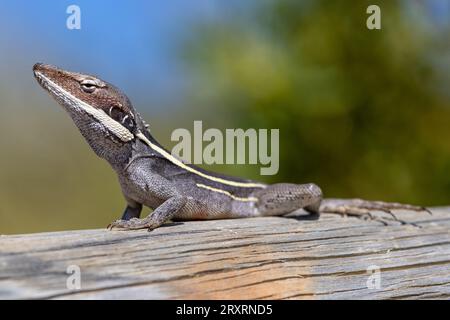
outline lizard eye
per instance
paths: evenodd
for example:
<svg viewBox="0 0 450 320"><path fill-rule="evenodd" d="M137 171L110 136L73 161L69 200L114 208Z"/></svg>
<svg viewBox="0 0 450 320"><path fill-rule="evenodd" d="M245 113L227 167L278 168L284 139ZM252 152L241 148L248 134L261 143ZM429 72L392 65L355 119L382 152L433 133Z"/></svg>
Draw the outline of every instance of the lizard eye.
<svg viewBox="0 0 450 320"><path fill-rule="evenodd" d="M91 93L95 91L98 86L96 82L94 80L88 79L84 79L86 80L81 81L80 85L81 85L82 90L87 93Z"/></svg>

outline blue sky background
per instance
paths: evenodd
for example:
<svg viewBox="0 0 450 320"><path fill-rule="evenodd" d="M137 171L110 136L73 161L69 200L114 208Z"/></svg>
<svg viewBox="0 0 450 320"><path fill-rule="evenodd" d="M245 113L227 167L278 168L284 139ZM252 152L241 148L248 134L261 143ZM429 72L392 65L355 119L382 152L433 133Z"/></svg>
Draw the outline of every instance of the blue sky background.
<svg viewBox="0 0 450 320"><path fill-rule="evenodd" d="M0 1L0 71L3 77L8 74L7 81L1 81L1 86L11 94L17 93L19 97L24 86L33 90L38 90L30 74L31 66L38 61L57 65L67 69L96 74L115 83L131 96L135 104L139 105L154 101L154 106L148 106L149 110L155 111L163 106L169 108L179 104L189 83L189 77L179 58L183 55L180 51L182 41L194 30L193 26L205 21L236 18L247 10L251 10L253 1L243 4L239 1L210 1L206 0L186 1L181 0L163 1L108 1L104 0L92 1L19 1ZM430 0L424 3L433 17L432 21L439 25L448 25L450 10L450 0ZM81 7L82 30L67 30L66 25L67 14L66 8L73 3Z"/></svg>
<svg viewBox="0 0 450 320"><path fill-rule="evenodd" d="M24 85L30 88L37 88L30 74L32 65L37 61L53 64L71 70L96 74L115 83L131 96L134 102L153 100L165 105L173 105L181 96L188 81L179 60L180 40L190 32L192 25L210 19L217 20L246 8L237 1L157 1L21 1L0 1L0 24L0 73L9 75L8 80L2 86L12 92ZM81 30L70 30L66 29L67 6L75 4L81 7Z"/></svg>

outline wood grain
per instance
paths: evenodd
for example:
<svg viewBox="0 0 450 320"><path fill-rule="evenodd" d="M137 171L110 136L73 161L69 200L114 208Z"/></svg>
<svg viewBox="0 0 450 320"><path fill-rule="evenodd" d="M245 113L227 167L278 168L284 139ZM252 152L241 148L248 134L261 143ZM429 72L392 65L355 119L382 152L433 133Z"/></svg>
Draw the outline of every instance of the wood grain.
<svg viewBox="0 0 450 320"><path fill-rule="evenodd" d="M174 223L150 232L142 231L125 232L121 231L86 230L7 236L0 236L0 299L7 299L187 299L450 299L450 208L434 208L431 216L426 213L399 212L398 217L418 224L420 228L393 222L387 227L378 222L323 214L318 220L312 220L301 214L295 218L278 217ZM81 268L81 290L67 290L67 267L75 264ZM366 269L372 265L380 268L380 287L369 289L367 285L369 274Z"/></svg>

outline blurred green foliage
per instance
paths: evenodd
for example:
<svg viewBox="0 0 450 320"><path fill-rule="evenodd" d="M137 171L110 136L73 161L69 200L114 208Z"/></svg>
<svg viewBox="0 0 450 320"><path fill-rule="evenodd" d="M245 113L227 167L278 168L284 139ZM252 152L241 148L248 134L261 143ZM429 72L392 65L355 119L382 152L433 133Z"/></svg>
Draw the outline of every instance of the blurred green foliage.
<svg viewBox="0 0 450 320"><path fill-rule="evenodd" d="M183 70L191 80L189 94L177 109L161 106L158 113L144 114L145 108L156 103L144 91L139 101L133 93L130 98L144 115L157 139L170 148L170 132L179 127L192 129L193 120L204 120L204 128L280 128L280 172L274 176L259 176L259 166L212 166L214 170L270 182L288 181L298 183L317 182L328 197L358 197L433 205L450 204L450 96L449 89L450 59L449 24L437 26L418 1L376 1L382 9L382 29L370 31L366 27L368 1L290 0L259 0L238 12L239 6L231 7L228 14L186 28L186 35L178 51L187 68ZM4 57L0 77L0 204L0 233L16 233L103 227L120 216L125 204L115 174L106 162L96 157L66 114L34 81L30 69L36 58L21 51ZM13 56L23 56L27 63L16 63ZM131 75L128 81L129 88L137 88ZM101 76L123 87L123 83ZM45 56L51 64L51 50Z"/></svg>
<svg viewBox="0 0 450 320"><path fill-rule="evenodd" d="M227 20L199 26L186 43L188 54L182 51L191 71L196 75L191 97L193 104L218 107L229 117L221 117L225 127L280 128L280 170L278 175L270 177L258 177L255 171L252 177L268 181L315 182L322 186L327 197L360 197L431 205L448 204L450 199L450 138L449 61L449 29L436 28L417 2L404 1L377 1L382 9L382 30L367 30L366 25L368 1L308 1L284 0L280 1L265 1L245 15L231 17Z"/></svg>

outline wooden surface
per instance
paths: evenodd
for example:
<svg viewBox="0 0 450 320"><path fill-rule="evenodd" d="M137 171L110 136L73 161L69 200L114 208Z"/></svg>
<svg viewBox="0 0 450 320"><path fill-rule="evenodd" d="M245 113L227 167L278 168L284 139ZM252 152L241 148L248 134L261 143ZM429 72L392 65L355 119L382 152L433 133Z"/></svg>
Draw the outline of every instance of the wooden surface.
<svg viewBox="0 0 450 320"><path fill-rule="evenodd" d="M385 227L378 222L323 214L319 220L284 218L262 218L175 223L150 232L142 231L129 232L98 230L87 230L8 236L0 236L0 299L26 298L86 299L113 298L165 299L170 298L201 299L280 299L385 299L450 298L450 208L435 208L432 217L426 213L399 212L399 217L417 223L421 228L395 223ZM71 265L79 265L81 272L81 290L67 290L67 269ZM366 269L372 265L380 268L380 287L369 289L367 283L369 275Z"/></svg>

